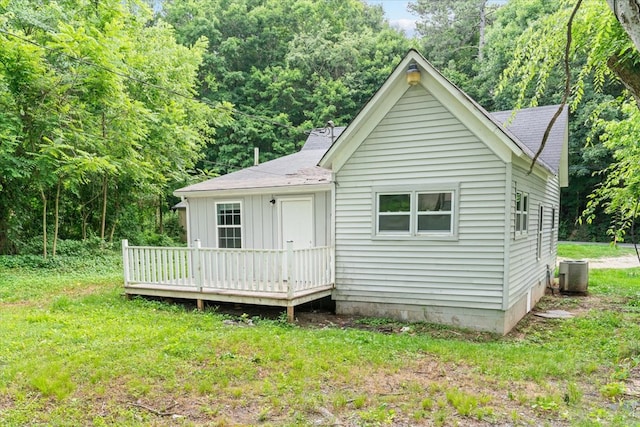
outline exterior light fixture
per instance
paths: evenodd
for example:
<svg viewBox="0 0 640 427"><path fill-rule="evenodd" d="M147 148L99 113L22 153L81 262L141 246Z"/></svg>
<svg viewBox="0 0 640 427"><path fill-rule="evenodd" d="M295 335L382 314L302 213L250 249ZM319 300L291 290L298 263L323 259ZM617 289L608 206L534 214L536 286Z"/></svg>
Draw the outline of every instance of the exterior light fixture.
<svg viewBox="0 0 640 427"><path fill-rule="evenodd" d="M420 76L420 71L416 63L412 63L408 66L406 74L407 82L409 85L413 86L420 82L421 74Z"/></svg>

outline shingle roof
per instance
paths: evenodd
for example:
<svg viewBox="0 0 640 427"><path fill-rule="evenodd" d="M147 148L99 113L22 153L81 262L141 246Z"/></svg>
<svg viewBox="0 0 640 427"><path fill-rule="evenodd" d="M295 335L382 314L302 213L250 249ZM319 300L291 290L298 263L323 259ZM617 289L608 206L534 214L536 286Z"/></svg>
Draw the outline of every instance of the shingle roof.
<svg viewBox="0 0 640 427"><path fill-rule="evenodd" d="M303 147L299 152L253 166L199 183L176 190L175 194L182 194L191 192L229 190L255 189L299 185L309 185L328 184L331 179L331 171L317 166L318 162L331 145L344 129L344 127L334 127L332 136L331 129L315 129L311 131Z"/></svg>
<svg viewBox="0 0 640 427"><path fill-rule="evenodd" d="M300 185L315 185L331 183L331 171L317 166L322 157L344 130L344 127L315 129L311 131L303 147L299 152L269 161L177 190L178 195L194 192L259 189ZM538 149L547 125L559 106L545 106L518 110L512 118L513 111L505 111L489 113L482 109L489 119L502 128L509 137L531 158ZM562 148L567 122L568 113L566 107L553 127L544 150L539 160L557 174L560 166Z"/></svg>
<svg viewBox="0 0 640 427"><path fill-rule="evenodd" d="M490 113L500 124L504 126L517 138L514 142L521 142L533 153L528 153L531 158L538 151L545 131L554 114L558 109L558 105L547 106L530 108L517 110L514 117L514 111L503 111ZM562 149L565 134L568 123L568 109L565 107L552 128L548 139L544 149L539 159L553 170L557 174L560 168Z"/></svg>

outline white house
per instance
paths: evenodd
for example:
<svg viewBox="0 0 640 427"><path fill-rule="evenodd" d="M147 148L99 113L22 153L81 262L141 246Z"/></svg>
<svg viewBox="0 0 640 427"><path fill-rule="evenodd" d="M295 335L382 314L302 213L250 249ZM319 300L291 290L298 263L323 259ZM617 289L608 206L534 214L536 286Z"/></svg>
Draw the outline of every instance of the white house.
<svg viewBox="0 0 640 427"><path fill-rule="evenodd" d="M287 241L293 241L293 248L331 247L331 293L338 313L390 317L411 321L428 321L506 334L540 299L555 266L560 187L567 185L568 112L564 109L552 129L543 152L529 173L532 161L557 105L490 114L442 75L416 51L411 50L347 128L314 129L300 152L177 190L187 207L188 242L200 241L202 246L224 250L284 250Z"/></svg>

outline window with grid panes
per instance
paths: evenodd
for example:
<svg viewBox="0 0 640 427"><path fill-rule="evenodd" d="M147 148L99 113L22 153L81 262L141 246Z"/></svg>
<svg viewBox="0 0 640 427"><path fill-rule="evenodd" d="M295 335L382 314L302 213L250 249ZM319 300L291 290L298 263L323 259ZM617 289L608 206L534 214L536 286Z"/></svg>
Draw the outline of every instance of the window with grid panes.
<svg viewBox="0 0 640 427"><path fill-rule="evenodd" d="M225 202L223 203L217 203L216 206L217 236L219 248L242 248L242 242L241 206L240 202Z"/></svg>
<svg viewBox="0 0 640 427"><path fill-rule="evenodd" d="M518 236L526 235L528 230L528 222L529 200L529 194L521 191L516 191L516 198L515 202L516 206L515 215L515 235Z"/></svg>

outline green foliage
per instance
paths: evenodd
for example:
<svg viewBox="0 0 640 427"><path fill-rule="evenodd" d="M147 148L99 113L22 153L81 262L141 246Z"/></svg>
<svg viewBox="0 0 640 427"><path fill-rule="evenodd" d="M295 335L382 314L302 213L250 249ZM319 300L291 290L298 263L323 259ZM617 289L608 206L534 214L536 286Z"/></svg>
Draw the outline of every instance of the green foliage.
<svg viewBox="0 0 640 427"><path fill-rule="evenodd" d="M619 399L624 395L625 391L625 387L623 383L619 382L613 382L603 385L600 389L600 393L605 397L613 401L617 401Z"/></svg>
<svg viewBox="0 0 640 427"><path fill-rule="evenodd" d="M591 132L587 135L579 129L572 129L582 136L580 143L590 140L596 142L582 150L581 145L571 144L573 153L579 153L581 157L572 156L574 168L571 175L581 183L573 186L563 194L578 194L564 215L564 230L572 226L567 219L581 220L583 211L590 228L600 235L605 227L603 212L611 217L610 239L621 242L639 212L634 208L639 195L634 178L637 174L637 106L631 98L638 97L637 88L639 53L605 2L596 0L586 0L580 5L572 26L572 41L569 59L572 77L570 105L575 112L583 101L587 107L577 111L577 123ZM504 70L498 92L514 92L517 106L526 104L537 105L557 84L558 70L563 69L564 53L566 45L566 26L576 2L559 1L557 10L540 17L518 36L512 59ZM617 85L614 97L622 93L615 79L620 79L633 93L623 95L619 104L612 103L613 97L596 95L600 93L605 94ZM591 200L586 204L579 200L592 191ZM612 107L622 114L611 115ZM566 230L564 236L573 237ZM590 240L593 236L587 233L586 238ZM596 171L598 176L590 177Z"/></svg>
<svg viewBox="0 0 640 427"><path fill-rule="evenodd" d="M235 122L218 130L217 143L208 145L205 151L206 159L198 166L221 174L252 164L254 146L260 148L262 162L299 150L309 128L323 127L329 119L339 126L347 125L383 81L411 44L406 38L385 23L380 9L355 0L318 2L303 0L267 0L263 1L233 0L222 2L214 0L192 0L188 1L164 1L162 17L175 26L178 40L185 44L191 44L204 35L209 41L209 49L200 72L200 95L207 99L225 99L235 105Z"/></svg>
<svg viewBox="0 0 640 427"><path fill-rule="evenodd" d="M454 82L491 111L539 103L552 104L559 101L563 78L558 66L563 48L562 33L572 1L511 0L501 7L478 0L452 1L419 0L410 6L419 18L417 39L409 40L385 22L381 9L356 0L314 2L306 0L170 0L145 2L154 6L155 16L142 0L90 2L75 0L47 3L25 0L0 3L0 110L0 253L33 252L32 237L42 236L39 253L66 250L56 240L83 240L97 235L106 242L126 238L139 243L181 238L177 227L163 228L172 190L198 180L251 165L254 147L260 147L262 162L297 150L306 137L304 132L332 120L338 125L348 124L410 47L417 47ZM603 241L612 216L616 238L622 238L630 221L629 206L633 191L618 192L634 175L633 156L625 167L622 157L632 154L633 146L621 136L632 130L615 124L637 118L613 102L622 93L606 62L616 54L615 64L637 64L639 58L603 1L585 0L575 24L571 67L575 84L570 134L570 187L562 192L560 237ZM481 5L485 5L486 33L482 59L479 55L479 24ZM587 207L586 195L600 182L607 182ZM576 224L576 220L588 208L589 223ZM623 164L620 174L609 164Z"/></svg>
<svg viewBox="0 0 640 427"><path fill-rule="evenodd" d="M498 6L479 0L419 0L414 3L409 3L409 9L420 18L416 24L416 30L421 37L419 43L426 58L456 84L463 88L476 99L481 92L475 89L475 79L479 71L479 58L484 57L486 46L480 35L482 24L485 32L492 23ZM484 14L484 21L480 18Z"/></svg>
<svg viewBox="0 0 640 427"><path fill-rule="evenodd" d="M603 130L600 139L606 147L612 150L615 163L604 170L605 178L591 196L584 214L588 222L593 222L595 212L598 207L604 207L604 211L612 216L613 224L609 231L613 241L624 242L627 231L631 230L634 223L640 221L640 143L640 110L634 100L623 100L619 106L623 115L622 120L599 118L596 122L596 128ZM631 241L638 241L638 236L631 236Z"/></svg>
<svg viewBox="0 0 640 427"><path fill-rule="evenodd" d="M419 42L426 57L450 79L469 94L489 111L509 110L528 105L553 105L561 101L564 76L560 64L564 46L562 35L571 2L552 2L540 0L511 0L501 7L485 3L486 33L482 58L478 55L480 47L479 33L480 12L484 2L479 0L457 1L441 1L421 0L410 6L419 15L418 30L422 36ZM560 212L559 235L562 239L584 241L608 241L606 231L611 220L602 207L596 207L591 223L580 222L583 211L587 208L587 197L602 180L603 176L594 176L594 172L606 169L613 161L612 150L606 147L595 136L593 144L584 145L594 126L593 113L622 93L622 86L611 79L588 79L589 75L607 76L606 65L597 72L587 61L587 50L591 47L584 34L579 37L580 43L571 59L572 79L580 81L579 92L583 102L573 104L569 133L569 187L562 190ZM607 118L621 118L617 109L612 106L603 112ZM514 53L514 39L519 41ZM593 11L587 19L593 19ZM602 17L611 17L607 12Z"/></svg>
<svg viewBox="0 0 640 427"><path fill-rule="evenodd" d="M44 254L48 252L49 234L53 235L53 253L57 251L57 237L86 238L92 234L108 240L113 238L127 210L134 206L143 216L168 207L158 203L175 182L184 180L201 155L201 148L212 139L213 127L229 123L229 104L206 104L194 100L197 74L207 46L206 38L197 39L189 48L177 43L173 29L165 23L152 24L150 11L139 1L124 2L111 0L93 4L76 0L46 4L27 0L0 4L0 19L4 31L0 36L0 103L3 108L0 131L3 141L0 158L3 173L0 181L0 253L20 251L20 242L38 234L43 235Z"/></svg>

